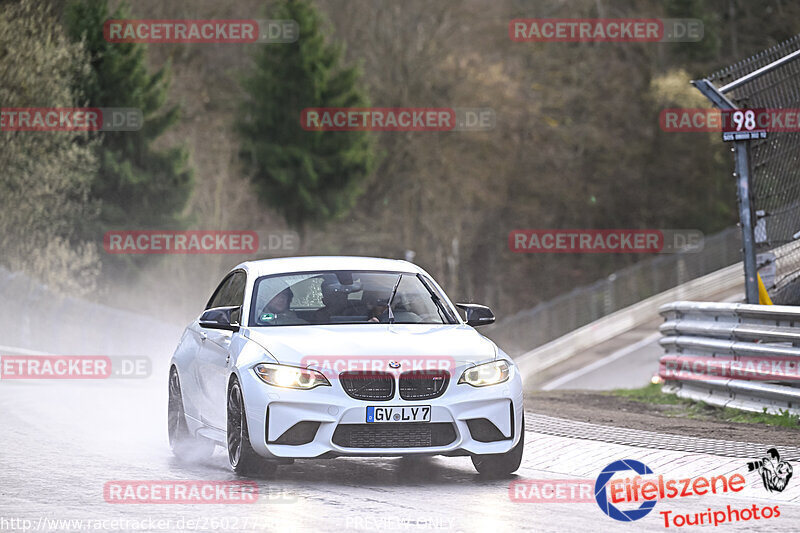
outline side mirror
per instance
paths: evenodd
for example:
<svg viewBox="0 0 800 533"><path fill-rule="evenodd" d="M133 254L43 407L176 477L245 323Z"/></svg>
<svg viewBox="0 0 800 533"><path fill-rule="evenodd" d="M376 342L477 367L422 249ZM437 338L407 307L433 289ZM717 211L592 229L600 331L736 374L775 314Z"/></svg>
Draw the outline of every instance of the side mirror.
<svg viewBox="0 0 800 533"><path fill-rule="evenodd" d="M240 330L241 306L229 306L227 307L220 307L209 309L203 312L199 320L199 325L204 328L226 330L236 332Z"/></svg>
<svg viewBox="0 0 800 533"><path fill-rule="evenodd" d="M479 304L457 303L456 306L465 311L467 324L474 327L491 324L495 322L495 316L489 307Z"/></svg>

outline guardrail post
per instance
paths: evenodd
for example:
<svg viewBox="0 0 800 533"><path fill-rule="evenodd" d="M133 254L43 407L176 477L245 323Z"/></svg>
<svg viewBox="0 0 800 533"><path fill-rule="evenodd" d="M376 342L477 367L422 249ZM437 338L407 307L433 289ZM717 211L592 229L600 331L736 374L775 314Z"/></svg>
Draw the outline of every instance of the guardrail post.
<svg viewBox="0 0 800 533"><path fill-rule="evenodd" d="M612 273L607 279L605 284L604 301L604 314L607 315L612 313L615 309L615 301L613 292L614 288L614 282L617 277L615 273Z"/></svg>

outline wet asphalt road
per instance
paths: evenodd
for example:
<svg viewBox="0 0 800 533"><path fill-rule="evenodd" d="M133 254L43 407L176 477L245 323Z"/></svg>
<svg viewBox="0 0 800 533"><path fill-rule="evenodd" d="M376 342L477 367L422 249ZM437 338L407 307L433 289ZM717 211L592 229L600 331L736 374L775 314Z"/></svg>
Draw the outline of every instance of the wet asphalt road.
<svg viewBox="0 0 800 533"><path fill-rule="evenodd" d="M148 379L68 380L0 380L0 530L79 531L93 530L166 531L417 531L538 531L657 531L666 529L655 514L632 524L618 523L604 515L595 503L535 503L511 501L508 483L522 479L574 478L584 460L601 453L602 442L562 439L526 432L526 456L516 477L503 480L486 480L477 475L468 458L388 458L308 460L280 467L273 479L257 479L260 497L252 504L122 504L105 502L103 490L106 482L124 480L235 480L219 447L211 459L195 464L181 463L171 455L166 436L166 372L158 368ZM800 515L800 508L786 501L781 519L771 520L769 524L742 523L724 528L739 531L791 531ZM698 511L697 502L669 502L674 510ZM751 504L746 498L727 498L724 503ZM586 468L581 478L594 478L598 473ZM657 461L658 450L650 450L649 462ZM559 460L571 451L569 459Z"/></svg>

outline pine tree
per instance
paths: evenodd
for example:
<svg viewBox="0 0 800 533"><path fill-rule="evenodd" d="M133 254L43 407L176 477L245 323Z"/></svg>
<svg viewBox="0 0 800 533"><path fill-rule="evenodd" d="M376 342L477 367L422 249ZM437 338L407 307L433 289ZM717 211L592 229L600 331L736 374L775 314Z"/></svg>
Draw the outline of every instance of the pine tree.
<svg viewBox="0 0 800 533"><path fill-rule="evenodd" d="M72 41L84 40L91 57L92 73L76 80L77 89L86 96L88 107L120 107L141 109L144 119L142 130L132 132L101 132L98 153L100 168L92 183L91 196L101 202L99 222L101 232L113 229L160 229L180 226L180 214L191 192L193 182L191 169L188 165L188 153L183 146L160 151L153 148L154 141L179 120L178 106L164 107L169 83L169 64L153 74L148 73L146 62L146 45L133 43L110 43L105 40L102 30L105 20L130 18L127 4L121 4L113 14L109 14L107 0L74 0L66 7L65 24Z"/></svg>
<svg viewBox="0 0 800 533"><path fill-rule="evenodd" d="M368 107L367 97L359 87L361 73L359 68L342 66L343 47L326 41L322 30L323 19L307 1L285 0L271 18L278 19L292 19L299 24L299 40L289 44L261 44L255 58L254 72L241 83L249 97L243 106L238 122L238 129L242 140L240 154L251 175L262 204L269 206L281 213L290 225L302 231L309 226L333 219L349 210L362 191L361 184L374 167L374 145L369 132L327 132L303 130L300 123L301 111L306 108L323 107Z"/></svg>
<svg viewBox="0 0 800 533"><path fill-rule="evenodd" d="M92 294L96 289L99 261L96 241L84 240L77 230L78 224L91 224L97 213L95 204L88 200L89 179L96 171L95 141L89 140L85 132L38 132L10 131L6 129L0 133L0 266L15 272L24 272L45 283L56 293L77 295ZM81 45L71 42L59 24L51 5L34 0L5 3L0 10L0 104L6 108L49 107L76 107L82 97L72 89L71 80L77 75L85 75L90 71L89 58Z"/></svg>

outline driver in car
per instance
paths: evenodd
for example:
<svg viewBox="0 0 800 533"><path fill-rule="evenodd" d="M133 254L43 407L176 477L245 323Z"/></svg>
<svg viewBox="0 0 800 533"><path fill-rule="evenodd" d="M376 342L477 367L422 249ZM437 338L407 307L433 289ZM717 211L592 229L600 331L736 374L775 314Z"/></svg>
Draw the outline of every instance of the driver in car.
<svg viewBox="0 0 800 533"><path fill-rule="evenodd" d="M273 297L266 305L263 309L259 318L259 322L272 325L282 325L305 324L306 322L297 317L296 313L289 308L294 295L290 287L286 286L287 287Z"/></svg>

